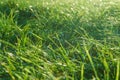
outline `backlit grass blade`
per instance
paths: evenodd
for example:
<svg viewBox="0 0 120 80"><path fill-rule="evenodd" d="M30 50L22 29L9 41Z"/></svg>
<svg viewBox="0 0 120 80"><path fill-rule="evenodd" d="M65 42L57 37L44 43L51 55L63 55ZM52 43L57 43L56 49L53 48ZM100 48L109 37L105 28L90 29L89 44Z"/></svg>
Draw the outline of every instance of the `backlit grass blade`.
<svg viewBox="0 0 120 80"><path fill-rule="evenodd" d="M79 80L84 80L84 63L82 63L81 70L81 79Z"/></svg>
<svg viewBox="0 0 120 80"><path fill-rule="evenodd" d="M16 46L4 40L1 40L0 38L0 42L3 44L5 44L17 50Z"/></svg>
<svg viewBox="0 0 120 80"><path fill-rule="evenodd" d="M120 76L120 61L118 59L117 64L116 75L116 80L119 80Z"/></svg>
<svg viewBox="0 0 120 80"><path fill-rule="evenodd" d="M97 72L94 65L92 58L91 57L93 56L90 56L89 52L85 44L85 41L83 41L85 51L88 57L92 67L96 78L98 80L100 80L98 76Z"/></svg>

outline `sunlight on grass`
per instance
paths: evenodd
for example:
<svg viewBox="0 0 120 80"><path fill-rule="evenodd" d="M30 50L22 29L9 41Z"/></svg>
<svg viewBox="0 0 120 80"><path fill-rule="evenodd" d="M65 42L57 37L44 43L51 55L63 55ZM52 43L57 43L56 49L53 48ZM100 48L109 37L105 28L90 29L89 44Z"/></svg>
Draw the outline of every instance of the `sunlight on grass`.
<svg viewBox="0 0 120 80"><path fill-rule="evenodd" d="M60 0L5 0L1 0L0 5L0 80L119 80L120 78L120 38L120 9L119 4L120 6L120 1L118 0Z"/></svg>

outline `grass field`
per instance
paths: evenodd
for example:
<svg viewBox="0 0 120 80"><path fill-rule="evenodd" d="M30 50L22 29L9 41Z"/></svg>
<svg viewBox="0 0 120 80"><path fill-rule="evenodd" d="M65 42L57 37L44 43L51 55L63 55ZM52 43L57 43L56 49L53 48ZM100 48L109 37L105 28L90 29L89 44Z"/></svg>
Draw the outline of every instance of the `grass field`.
<svg viewBox="0 0 120 80"><path fill-rule="evenodd" d="M120 0L0 0L0 80L120 80Z"/></svg>

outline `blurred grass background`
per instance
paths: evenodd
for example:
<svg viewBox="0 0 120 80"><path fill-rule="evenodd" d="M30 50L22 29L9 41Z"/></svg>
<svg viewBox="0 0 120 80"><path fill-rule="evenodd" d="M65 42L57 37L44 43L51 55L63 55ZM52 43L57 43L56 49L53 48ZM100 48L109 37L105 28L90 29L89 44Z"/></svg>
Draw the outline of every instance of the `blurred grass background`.
<svg viewBox="0 0 120 80"><path fill-rule="evenodd" d="M115 1L111 0L68 0L70 1L64 0L60 1L60 0L21 0L22 1L16 0L1 0L0 5L0 80L58 80L114 80L120 80L120 63L119 65L120 59L120 35L119 37L120 31L120 6L119 8L120 1L118 0Z"/></svg>

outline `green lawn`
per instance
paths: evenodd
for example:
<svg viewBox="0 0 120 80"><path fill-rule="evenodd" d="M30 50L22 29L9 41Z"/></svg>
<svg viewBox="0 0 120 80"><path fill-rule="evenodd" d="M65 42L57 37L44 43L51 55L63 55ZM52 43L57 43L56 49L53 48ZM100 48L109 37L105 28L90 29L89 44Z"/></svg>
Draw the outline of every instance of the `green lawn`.
<svg viewBox="0 0 120 80"><path fill-rule="evenodd" d="M120 80L120 0L0 0L0 80Z"/></svg>

